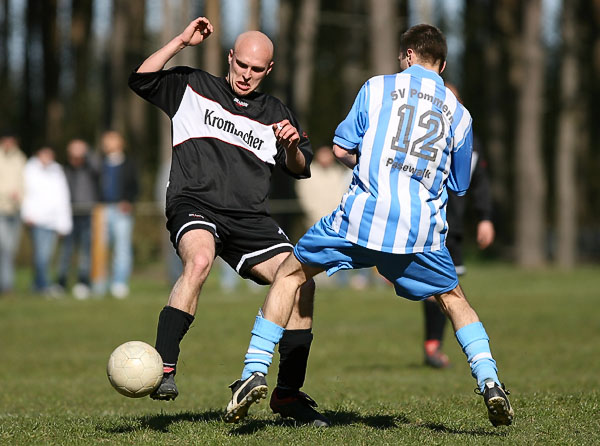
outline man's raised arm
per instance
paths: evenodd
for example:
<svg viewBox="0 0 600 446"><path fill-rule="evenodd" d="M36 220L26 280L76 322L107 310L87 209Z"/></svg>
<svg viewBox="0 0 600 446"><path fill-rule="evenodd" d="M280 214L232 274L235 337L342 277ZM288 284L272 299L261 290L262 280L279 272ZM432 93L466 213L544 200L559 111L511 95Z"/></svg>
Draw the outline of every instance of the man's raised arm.
<svg viewBox="0 0 600 446"><path fill-rule="evenodd" d="M198 45L211 35L213 31L213 26L207 18L203 17L199 17L191 22L180 35L177 36L160 49L148 57L140 66L137 70L138 73L153 72L161 70L167 62L185 47Z"/></svg>

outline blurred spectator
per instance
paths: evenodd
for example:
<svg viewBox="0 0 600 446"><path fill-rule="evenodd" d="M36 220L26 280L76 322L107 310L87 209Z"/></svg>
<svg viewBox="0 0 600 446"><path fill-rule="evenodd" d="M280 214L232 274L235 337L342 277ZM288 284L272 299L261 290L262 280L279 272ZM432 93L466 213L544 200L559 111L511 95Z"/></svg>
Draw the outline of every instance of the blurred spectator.
<svg viewBox="0 0 600 446"><path fill-rule="evenodd" d="M325 145L319 147L315 152L311 169L311 178L307 181L299 181L295 183L296 187L296 192L305 216L305 230L310 227L324 216L332 213L340 203L342 197L347 190L352 176L352 171L345 168L338 163L333 154L331 147Z"/></svg>
<svg viewBox="0 0 600 446"><path fill-rule="evenodd" d="M24 180L23 175L26 158L19 148L17 140L14 136L5 136L0 139L0 293L6 293L13 290L15 273L14 266L15 255L20 237L21 222L19 213L24 191Z"/></svg>
<svg viewBox="0 0 600 446"><path fill-rule="evenodd" d="M115 131L107 131L101 137L101 147L104 154L101 165L101 179L100 184L101 200L105 205L105 218L108 240L112 250L112 264L110 292L115 298L126 298L129 293L129 281L133 263L132 234L134 221L133 212L133 204L138 195L138 184L137 173L134 163L125 154L125 141L121 134Z"/></svg>
<svg viewBox="0 0 600 446"><path fill-rule="evenodd" d="M68 185L63 169L55 160L55 154L53 149L49 147L42 147L27 162L24 169L25 189L21 213L23 221L30 227L33 245L34 280L33 287L35 292L49 294L53 293L49 280L49 267L54 251L58 235L68 235L72 228L72 218Z"/></svg>
<svg viewBox="0 0 600 446"><path fill-rule="evenodd" d="M77 253L77 281L72 290L74 296L79 299L84 299L90 296L90 272L91 222L92 210L99 197L99 176L98 171L91 161L88 143L80 139L73 139L67 146L67 163L64 169L69 188L73 215L73 231L63 239L58 274L58 285L63 289L67 289L69 273L74 249Z"/></svg>

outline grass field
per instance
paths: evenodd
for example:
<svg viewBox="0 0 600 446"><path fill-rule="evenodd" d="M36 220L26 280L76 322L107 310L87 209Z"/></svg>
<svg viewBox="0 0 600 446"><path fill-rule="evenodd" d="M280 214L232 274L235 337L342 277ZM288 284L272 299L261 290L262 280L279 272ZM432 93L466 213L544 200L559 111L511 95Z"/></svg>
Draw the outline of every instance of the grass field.
<svg viewBox="0 0 600 446"><path fill-rule="evenodd" d="M207 284L192 328L183 342L178 375L179 399L168 403L124 398L111 388L105 374L106 361L113 348L126 340L143 340L153 344L157 317L166 299L167 287L150 274L135 277L128 300L100 299L79 302L71 298L51 301L28 295L0 298L0 350L2 357L0 403L0 443L8 445L190 445L264 445L491 444L532 444L583 445L600 444L600 267L583 267L569 274L553 270L526 272L504 265L471 266L462 284L467 294L485 324L502 379L510 390L516 416L512 427L492 428L481 398L473 393L474 383L465 360L448 326L445 348L455 366L443 372L422 367L422 306L395 297L390 289L383 287L363 292L325 289L318 291L313 345L305 389L335 425L328 429L296 427L273 416L264 402L252 408L249 418L238 425L225 425L220 418L231 393L227 386L239 376L253 318L266 290L254 292L243 289L234 295L221 295L212 279ZM267 379L271 385L275 382L276 365Z"/></svg>

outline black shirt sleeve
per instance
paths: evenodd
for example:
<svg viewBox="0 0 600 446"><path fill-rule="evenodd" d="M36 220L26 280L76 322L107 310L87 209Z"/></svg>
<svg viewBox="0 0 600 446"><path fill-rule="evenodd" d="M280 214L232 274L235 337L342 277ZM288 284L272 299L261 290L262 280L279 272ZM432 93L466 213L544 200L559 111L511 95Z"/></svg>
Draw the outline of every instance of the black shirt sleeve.
<svg viewBox="0 0 600 446"><path fill-rule="evenodd" d="M282 119L288 119L293 126L298 130L300 137L300 141L298 145L298 148L304 156L305 160L305 166L304 171L299 174L293 172L288 169L286 163L286 153L284 147L278 144L278 149L276 157L275 155L275 160L278 166L287 174L297 179L303 179L310 178L311 174L310 170L310 166L313 157L313 153L311 144L307 134L302 129L298 121L292 112L282 104L282 106L285 118Z"/></svg>
<svg viewBox="0 0 600 446"><path fill-rule="evenodd" d="M188 76L195 70L189 67L175 67L168 70L163 70L155 72L141 73L136 72L139 66L130 75L128 83L130 88L137 94L144 99L163 110L171 119L174 116L178 109L184 94L188 81Z"/></svg>
<svg viewBox="0 0 600 446"><path fill-rule="evenodd" d="M478 156L477 162L471 180L471 196L473 206L477 213L478 221L488 220L492 219L493 206L489 176L487 165L487 161L485 157L481 146L478 139L474 139L474 151L477 152Z"/></svg>

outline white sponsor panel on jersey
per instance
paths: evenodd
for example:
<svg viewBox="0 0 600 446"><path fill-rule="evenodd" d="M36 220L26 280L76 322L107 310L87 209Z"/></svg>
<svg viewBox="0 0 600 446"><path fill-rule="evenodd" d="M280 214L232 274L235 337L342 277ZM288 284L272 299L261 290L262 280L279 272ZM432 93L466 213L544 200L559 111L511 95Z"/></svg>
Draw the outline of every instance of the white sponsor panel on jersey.
<svg viewBox="0 0 600 446"><path fill-rule="evenodd" d="M227 143L252 152L262 161L271 164L275 164L274 158L277 152L276 139L270 125L261 123L252 119L229 112L216 102L198 94L188 85L178 110L172 119L173 127L173 147L190 139L197 138L215 138Z"/></svg>

